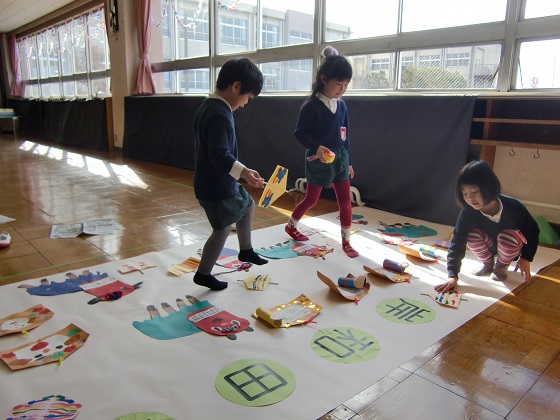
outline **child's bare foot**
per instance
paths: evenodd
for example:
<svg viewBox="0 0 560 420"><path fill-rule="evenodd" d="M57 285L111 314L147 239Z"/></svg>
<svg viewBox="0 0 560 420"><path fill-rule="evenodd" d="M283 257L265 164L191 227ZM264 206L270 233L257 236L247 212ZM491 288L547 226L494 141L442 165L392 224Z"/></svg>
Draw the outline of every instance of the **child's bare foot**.
<svg viewBox="0 0 560 420"><path fill-rule="evenodd" d="M295 226L287 225L286 224L285 229L286 233L293 239L297 241L306 241L310 239L305 235L298 231L298 230Z"/></svg>
<svg viewBox="0 0 560 420"><path fill-rule="evenodd" d="M350 258L354 258L360 255L359 254L352 246L351 246L349 241L343 241L342 243L342 247L344 251Z"/></svg>

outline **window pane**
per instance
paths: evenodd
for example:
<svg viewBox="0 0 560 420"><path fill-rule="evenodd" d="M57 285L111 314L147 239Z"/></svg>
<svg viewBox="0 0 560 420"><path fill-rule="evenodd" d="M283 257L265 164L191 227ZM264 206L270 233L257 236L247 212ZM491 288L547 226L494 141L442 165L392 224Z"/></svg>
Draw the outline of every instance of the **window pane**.
<svg viewBox="0 0 560 420"><path fill-rule="evenodd" d="M403 89L444 89L448 90L459 89L492 89L497 87L497 74L502 46L498 44L486 45L451 47L437 49L404 51L400 53L400 66L399 87Z"/></svg>
<svg viewBox="0 0 560 420"><path fill-rule="evenodd" d="M85 43L86 45L86 28L83 17L72 21L72 28L71 32L74 62L75 73L84 73L87 71L86 50Z"/></svg>
<svg viewBox="0 0 560 420"><path fill-rule="evenodd" d="M314 14L314 0L300 0L296 2L280 2L276 0L261 0L262 14L261 43L262 48L270 48L279 46L303 44L313 42Z"/></svg>
<svg viewBox="0 0 560 420"><path fill-rule="evenodd" d="M520 48L517 79L515 89L531 89L560 88L560 39L539 41L522 42Z"/></svg>
<svg viewBox="0 0 560 420"><path fill-rule="evenodd" d="M394 83L393 81L395 72L394 71L396 53L383 53L379 54L352 56L347 56L352 66L353 72L353 76L348 90L370 90L393 89Z"/></svg>
<svg viewBox="0 0 560 420"><path fill-rule="evenodd" d="M326 41L332 41L346 39L354 39L388 35L397 33L398 15L399 0L326 0Z"/></svg>
<svg viewBox="0 0 560 420"><path fill-rule="evenodd" d="M80 81L76 81L76 96L81 97L86 97L90 96L89 90L88 87L88 82L85 80L78 80Z"/></svg>
<svg viewBox="0 0 560 420"><path fill-rule="evenodd" d="M173 70L168 72L162 72L154 73L153 78L154 76L154 80L156 87L156 91L159 93L177 93L176 86L176 74Z"/></svg>
<svg viewBox="0 0 560 420"><path fill-rule="evenodd" d="M104 29L105 22L103 18L103 11L98 11L88 15L87 22L88 20L88 29L89 45L90 63L91 71L100 71L105 70L109 67L107 66L108 58L106 40Z"/></svg>
<svg viewBox="0 0 560 420"><path fill-rule="evenodd" d="M209 54L209 29L208 6L208 2L196 2L185 0L177 0L177 14L173 14L174 18L174 24L177 29L176 45L177 47L177 59L206 56Z"/></svg>
<svg viewBox="0 0 560 420"><path fill-rule="evenodd" d="M279 62L263 63L259 66L263 74L264 83L263 84L263 91L311 91L313 68L312 59L306 60L296 60Z"/></svg>
<svg viewBox="0 0 560 420"><path fill-rule="evenodd" d="M218 50L218 54L228 54L256 50L256 36L257 32L256 28L257 16L257 0L246 0L242 1L219 1L217 9Z"/></svg>
<svg viewBox="0 0 560 420"><path fill-rule="evenodd" d="M507 0L403 0L402 32L405 32L459 26L500 21L505 20Z"/></svg>
<svg viewBox="0 0 560 420"><path fill-rule="evenodd" d="M63 82L63 93L64 97L69 98L71 98L75 96L75 82L71 81L73 82Z"/></svg>
<svg viewBox="0 0 560 420"><path fill-rule="evenodd" d="M104 97L110 96L108 78L102 77L104 78L99 78L91 80L92 88L92 96L101 98Z"/></svg>
<svg viewBox="0 0 560 420"><path fill-rule="evenodd" d="M191 69L187 70L177 71L178 79L178 93L209 93L209 69Z"/></svg>
<svg viewBox="0 0 560 420"><path fill-rule="evenodd" d="M58 83L51 83L49 84L50 88L50 91L51 97L61 97L62 95L61 96L60 84Z"/></svg>
<svg viewBox="0 0 560 420"><path fill-rule="evenodd" d="M560 14L560 1L556 0L526 0L526 4L524 17L525 19L556 15Z"/></svg>

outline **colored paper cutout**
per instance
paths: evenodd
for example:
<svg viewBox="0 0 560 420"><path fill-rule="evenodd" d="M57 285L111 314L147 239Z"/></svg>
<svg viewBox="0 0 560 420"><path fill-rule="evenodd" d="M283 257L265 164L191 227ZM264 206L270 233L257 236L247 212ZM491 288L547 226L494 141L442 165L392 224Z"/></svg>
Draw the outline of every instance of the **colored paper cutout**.
<svg viewBox="0 0 560 420"><path fill-rule="evenodd" d="M253 316L262 320L276 328L284 328L309 322L317 316L322 309L322 306L316 304L303 294L285 304L283 304L267 309L258 307Z"/></svg>
<svg viewBox="0 0 560 420"><path fill-rule="evenodd" d="M371 268L364 265L364 270L371 274L384 278L396 283L406 282L410 282L411 273L405 273L398 272L381 267L382 268Z"/></svg>
<svg viewBox="0 0 560 420"><path fill-rule="evenodd" d="M394 322L404 324L420 324L430 322L436 318L436 311L430 306L417 300L408 298L391 298L381 301L376 307L377 313L385 319Z"/></svg>
<svg viewBox="0 0 560 420"><path fill-rule="evenodd" d="M211 305L205 308L200 309L191 313L187 316L188 320L195 324L198 328L213 335L226 336L233 341L237 338L236 334L245 330L252 333L253 329L248 320L234 315L214 305ZM194 297L190 295L186 295L187 299L193 304L199 301Z"/></svg>
<svg viewBox="0 0 560 420"><path fill-rule="evenodd" d="M179 276L186 273L192 272L197 270L200 262L200 260L193 257L189 257L189 258L180 263L172 265L171 267L167 269L168 272L173 274Z"/></svg>
<svg viewBox="0 0 560 420"><path fill-rule="evenodd" d="M138 330L149 337L159 340L169 340L188 336L202 331L188 319L188 315L194 312L208 308L212 305L207 301L198 301L188 306L182 299L177 298L176 302L179 308L178 312L165 302L161 303L162 308L166 311L168 315L162 317L157 309L152 305L148 305L147 309L151 318L143 321L133 321L132 325Z"/></svg>
<svg viewBox="0 0 560 420"><path fill-rule="evenodd" d="M216 378L215 385L217 391L222 397L231 402L242 406L259 407L274 404L287 398L295 390L296 382L295 377L289 368L271 360L251 358L243 359L233 362L221 369Z"/></svg>
<svg viewBox="0 0 560 420"><path fill-rule="evenodd" d="M78 415L82 405L73 400L61 395L52 395L44 397L40 400L34 400L30 401L26 404L22 404L14 406L12 412L12 416L6 420L40 420L44 419L55 420L69 420L73 419Z"/></svg>
<svg viewBox="0 0 560 420"><path fill-rule="evenodd" d="M458 308L460 301L466 299L462 299L463 295L458 293L454 291L442 292L436 292L435 290L428 293L421 293L424 295L430 296L435 301L440 304L444 306L450 306L456 308Z"/></svg>
<svg viewBox="0 0 560 420"><path fill-rule="evenodd" d="M24 311L12 314L4 318L0 319L0 337L9 334L29 331L39 326L50 319L54 316L54 312L42 305L36 305Z"/></svg>
<svg viewBox="0 0 560 420"><path fill-rule="evenodd" d="M118 270L121 274L126 274L131 272L138 271L142 273L143 270L156 267L157 265L149 262L139 261L141 262L130 263L126 263L121 266Z"/></svg>
<svg viewBox="0 0 560 420"><path fill-rule="evenodd" d="M421 225L417 226L409 223L397 223L389 225L381 221L378 222L386 229L378 229L380 232L388 234L394 233L402 235L411 238L431 236L437 235L437 231L428 227Z"/></svg>
<svg viewBox="0 0 560 420"><path fill-rule="evenodd" d="M351 301L356 302L360 300L369 293L370 288L370 284L365 280L364 288L361 289L357 288L345 287L337 285L335 282L325 275L318 271L317 270L317 275L322 282L326 284L329 288L338 294ZM348 274L344 277L351 278L357 278L351 274Z"/></svg>
<svg viewBox="0 0 560 420"><path fill-rule="evenodd" d="M95 296L95 298L89 301L88 304L94 304L103 301L108 301L117 300L131 293L139 287L143 283L141 282L131 285L109 276L108 277L83 284L80 287L85 291Z"/></svg>
<svg viewBox="0 0 560 420"><path fill-rule="evenodd" d="M19 285L18 288L24 288L30 295L45 296L54 296L77 292L82 291L81 285L92 281L102 279L107 277L108 273L100 273L98 270L96 274L90 272L89 270L85 270L80 275L70 272L66 274L67 279L63 282L50 282L47 278L40 279L40 286L33 286L26 284Z"/></svg>
<svg viewBox="0 0 560 420"><path fill-rule="evenodd" d="M294 258L300 256L310 256L316 258L324 258L327 254L332 253L334 249L322 246L311 244L305 244L293 240L289 240L269 247L263 247L255 250L256 253L270 259L275 259Z"/></svg>
<svg viewBox="0 0 560 420"><path fill-rule="evenodd" d="M270 206L279 197L286 192L288 173L288 169L285 168L279 165L277 165L264 190L258 203L259 206L266 208Z"/></svg>
<svg viewBox="0 0 560 420"><path fill-rule="evenodd" d="M247 289L251 290L264 291L267 289L269 284L278 284L276 283L271 283L271 276L267 275L262 275L258 274L260 275L255 275L247 277L243 282Z"/></svg>
<svg viewBox="0 0 560 420"><path fill-rule="evenodd" d="M73 324L69 325L55 333L40 339L30 344L27 344L2 352L0 357L12 370L16 370L43 365L54 362L60 362L74 352L84 345L89 336L89 334Z"/></svg>
<svg viewBox="0 0 560 420"><path fill-rule="evenodd" d="M410 245L398 244L398 250L403 253L422 260L429 262L433 262L437 261L437 259L428 255L427 255L420 250L421 245L417 244Z"/></svg>
<svg viewBox="0 0 560 420"><path fill-rule="evenodd" d="M138 412L136 413L132 413L120 416L113 420L174 420L173 418L164 414L155 412Z"/></svg>
<svg viewBox="0 0 560 420"><path fill-rule="evenodd" d="M217 260L216 264L223 267L233 269L238 269L243 266L244 263L238 259L238 251L231 249L227 248L223 248L221 253Z"/></svg>
<svg viewBox="0 0 560 420"><path fill-rule="evenodd" d="M348 364L360 363L371 359L377 356L381 350L379 342L370 333L354 328L346 327L323 328L314 334L311 340L311 346L314 352L321 357L334 362Z"/></svg>

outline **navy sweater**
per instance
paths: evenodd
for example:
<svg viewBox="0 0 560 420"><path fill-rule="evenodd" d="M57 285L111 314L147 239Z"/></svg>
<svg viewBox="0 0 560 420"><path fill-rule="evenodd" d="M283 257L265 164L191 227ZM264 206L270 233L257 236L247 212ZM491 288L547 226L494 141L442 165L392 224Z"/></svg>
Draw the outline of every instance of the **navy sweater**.
<svg viewBox="0 0 560 420"><path fill-rule="evenodd" d="M294 134L297 140L314 154L316 153L318 147L322 145L336 152L339 148L344 147L349 151L348 125L349 125L347 108L343 100L337 101L337 111L333 114L321 100L315 96L311 96L302 105ZM346 138L343 138L342 132Z"/></svg>
<svg viewBox="0 0 560 420"><path fill-rule="evenodd" d="M477 228L483 231L490 236L495 244L498 234L502 231L508 229L519 230L528 242L522 248L520 257L528 261L532 261L538 246L539 228L537 223L522 203L515 199L504 195L499 196L503 206L501 217L498 223L494 222L480 212L469 206L461 210L453 234L452 242L448 252L447 261L447 268L449 277L458 277L466 250L467 237L471 229Z"/></svg>
<svg viewBox="0 0 560 420"><path fill-rule="evenodd" d="M233 198L238 193L237 180L229 174L238 155L238 150L234 124L233 114L229 106L220 99L212 98L206 98L198 110L194 120L194 132L196 159L194 178L194 187L196 199L211 201Z"/></svg>

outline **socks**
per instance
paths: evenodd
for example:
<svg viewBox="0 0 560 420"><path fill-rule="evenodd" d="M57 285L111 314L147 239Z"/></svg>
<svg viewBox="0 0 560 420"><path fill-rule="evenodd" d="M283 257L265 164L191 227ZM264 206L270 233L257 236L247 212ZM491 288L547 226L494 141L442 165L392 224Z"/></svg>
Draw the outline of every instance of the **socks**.
<svg viewBox="0 0 560 420"><path fill-rule="evenodd" d="M497 263L495 267L491 276L491 279L495 281L503 281L507 280L509 263L508 265Z"/></svg>
<svg viewBox="0 0 560 420"><path fill-rule="evenodd" d="M211 274L207 275L202 274L198 272L196 272L193 279L194 283L198 285L206 287L212 290L222 290L228 287L228 283L223 281L219 280L212 275Z"/></svg>
<svg viewBox="0 0 560 420"><path fill-rule="evenodd" d="M238 259L243 262L247 262L252 263L258 265L263 265L269 262L268 261L268 260L261 258L257 253L253 252L255 251L251 248L247 250L241 250L238 255Z"/></svg>
<svg viewBox="0 0 560 420"><path fill-rule="evenodd" d="M359 254L350 244L349 241L343 241L342 244L343 251L347 254L348 257L353 258L354 258L360 255Z"/></svg>
<svg viewBox="0 0 560 420"><path fill-rule="evenodd" d="M493 271L494 267L494 261L492 258L492 260L485 262L482 263L482 266L478 268L471 271L472 274L476 276L481 276L489 274Z"/></svg>
<svg viewBox="0 0 560 420"><path fill-rule="evenodd" d="M285 232L293 239L297 241L306 241L310 239L305 235L298 231L297 227L295 227L295 225L288 223L285 227Z"/></svg>

